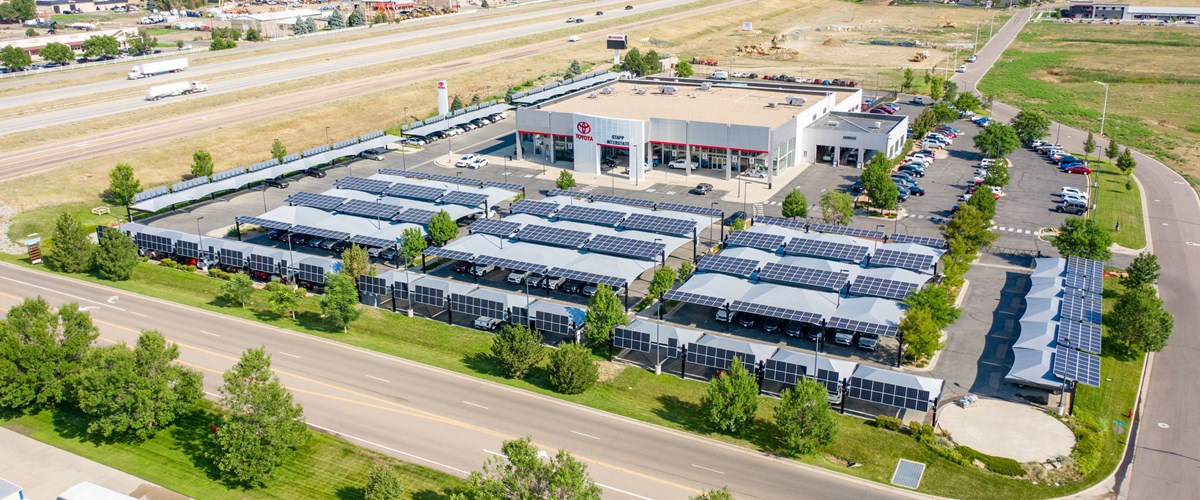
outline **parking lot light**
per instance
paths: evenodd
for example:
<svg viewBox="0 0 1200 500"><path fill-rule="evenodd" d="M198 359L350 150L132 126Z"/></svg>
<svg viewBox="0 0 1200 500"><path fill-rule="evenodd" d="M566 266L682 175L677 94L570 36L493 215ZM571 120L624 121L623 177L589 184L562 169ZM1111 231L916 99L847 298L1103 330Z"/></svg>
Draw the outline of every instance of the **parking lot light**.
<svg viewBox="0 0 1200 500"><path fill-rule="evenodd" d="M1101 124L1099 132L1102 137L1104 136L1104 130L1106 114L1107 103L1108 97L1109 85L1106 83L1098 81L1092 81L1095 83L1104 87L1105 91L1105 95L1103 103L1102 112L1102 117Z"/></svg>

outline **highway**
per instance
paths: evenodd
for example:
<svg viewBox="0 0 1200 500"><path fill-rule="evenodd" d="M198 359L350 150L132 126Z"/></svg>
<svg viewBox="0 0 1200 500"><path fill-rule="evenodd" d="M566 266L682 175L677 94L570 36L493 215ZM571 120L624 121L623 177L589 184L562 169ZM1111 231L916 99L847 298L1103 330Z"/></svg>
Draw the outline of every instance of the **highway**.
<svg viewBox="0 0 1200 500"><path fill-rule="evenodd" d="M1149 235L1148 250L1155 254L1163 271L1158 285L1160 296L1175 318L1175 330L1165 350L1152 356L1149 382L1145 390L1137 421L1131 466L1118 479L1117 490L1122 498L1193 498L1195 494L1197 465L1200 460L1200 417L1194 402L1200 399L1200 386L1196 385L1195 360L1200 353L1200 337L1190 332L1190 325L1200 324L1200 298L1194 278L1200 275L1200 198L1184 178L1160 161L1133 150L1137 166L1133 173L1142 191ZM955 76L964 90L974 91L978 82L1029 19L1030 12L1022 9L995 37L1004 43L988 44L966 74ZM1088 132L1056 124L1052 124L1057 140L1068 149L1081 151ZM1020 110L996 101L992 114L1002 121L1009 121ZM1097 136L1098 151L1107 148L1107 140ZM1111 99L1129 99L1137 96L1112 95ZM1096 203L1104 203L1102 196Z"/></svg>
<svg viewBox="0 0 1200 500"><path fill-rule="evenodd" d="M730 485L738 498L794 499L800 491L808 498L904 498L916 495L742 448L640 422L517 389L318 338L8 264L0 265L0 305L7 309L30 295L42 295L55 306L74 301L91 313L105 343L120 341L133 344L140 329L158 329L180 346L182 361L203 372L205 391L215 394L225 372L248 347L266 346L273 356L274 369L305 409L308 423L363 446L464 478L500 449L501 441L528 434L545 449L565 448L587 463L594 479L604 487L607 498L685 498L704 489Z"/></svg>

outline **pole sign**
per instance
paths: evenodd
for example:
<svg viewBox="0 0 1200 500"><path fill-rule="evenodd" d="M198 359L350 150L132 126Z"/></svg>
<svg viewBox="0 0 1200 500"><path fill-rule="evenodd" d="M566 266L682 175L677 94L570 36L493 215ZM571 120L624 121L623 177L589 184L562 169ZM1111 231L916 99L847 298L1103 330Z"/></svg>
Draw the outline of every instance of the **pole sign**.
<svg viewBox="0 0 1200 500"><path fill-rule="evenodd" d="M28 236L24 243L27 247L28 254L31 264L38 264L42 263L42 256L40 248L40 234L35 233Z"/></svg>
<svg viewBox="0 0 1200 500"><path fill-rule="evenodd" d="M625 50L628 46L628 39L627 35L617 34L607 35L607 48L615 50Z"/></svg>

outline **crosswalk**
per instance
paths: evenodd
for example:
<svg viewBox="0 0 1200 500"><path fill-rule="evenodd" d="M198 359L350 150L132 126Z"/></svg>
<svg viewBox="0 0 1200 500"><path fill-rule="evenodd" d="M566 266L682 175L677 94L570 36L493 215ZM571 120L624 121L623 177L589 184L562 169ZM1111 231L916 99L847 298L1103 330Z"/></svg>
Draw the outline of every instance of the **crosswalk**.
<svg viewBox="0 0 1200 500"><path fill-rule="evenodd" d="M1005 232L1017 234L1032 235L1038 234L1041 228L1033 230L1013 227L999 226L993 226L990 228L994 231L1002 233Z"/></svg>
<svg viewBox="0 0 1200 500"><path fill-rule="evenodd" d="M753 205L753 217L760 217L764 215L764 203L757 203Z"/></svg>

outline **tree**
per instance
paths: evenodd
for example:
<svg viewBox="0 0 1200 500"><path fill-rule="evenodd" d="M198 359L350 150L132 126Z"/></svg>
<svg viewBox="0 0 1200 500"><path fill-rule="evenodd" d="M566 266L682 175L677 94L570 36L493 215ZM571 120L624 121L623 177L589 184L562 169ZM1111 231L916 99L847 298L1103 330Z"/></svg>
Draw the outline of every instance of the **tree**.
<svg viewBox="0 0 1200 500"><path fill-rule="evenodd" d="M648 298L659 299L673 287L678 277L677 273L675 269L667 266L660 266L655 272L648 289Z"/></svg>
<svg viewBox="0 0 1200 500"><path fill-rule="evenodd" d="M0 407L12 410L33 410L57 404L69 398L69 390L83 366L83 361L98 333L87 312L81 311L76 303L65 304L55 313L44 298L25 298L22 303L10 308L4 321L0 323L0 388Z"/></svg>
<svg viewBox="0 0 1200 500"><path fill-rule="evenodd" d="M37 17L36 6L35 0L11 0L7 5L8 9L0 10L0 18L16 23L22 23L25 21L33 19Z"/></svg>
<svg viewBox="0 0 1200 500"><path fill-rule="evenodd" d="M577 59L572 61L567 70L566 75L568 78L572 78L581 74L582 74L582 69L580 64Z"/></svg>
<svg viewBox="0 0 1200 500"><path fill-rule="evenodd" d="M18 71L24 69L32 64L32 60L28 53L19 48L9 45L0 50L0 62L10 71Z"/></svg>
<svg viewBox="0 0 1200 500"><path fill-rule="evenodd" d="M213 445L210 449L209 457L220 471L232 482L255 486L261 484L274 469L285 462L293 450L304 444L308 437L302 406L293 402L293 396L282 385L271 369L271 358L264 347L246 350L238 363L225 373L219 404L223 413L223 422L212 435Z"/></svg>
<svg viewBox="0 0 1200 500"><path fill-rule="evenodd" d="M1136 166L1136 162L1133 157L1131 151L1127 148L1125 148L1118 157L1116 161L1116 165L1121 172L1126 176L1130 176Z"/></svg>
<svg viewBox="0 0 1200 500"><path fill-rule="evenodd" d="M131 237L120 231L111 228L104 231L94 252L92 266L100 278L111 281L125 281L131 278L134 270L141 261L138 254L138 247Z"/></svg>
<svg viewBox="0 0 1200 500"><path fill-rule="evenodd" d="M1120 280L1121 285L1127 289L1137 288L1143 285L1153 285L1157 283L1162 267L1158 264L1156 255L1148 252L1142 252L1137 255L1126 269L1126 274Z"/></svg>
<svg viewBox="0 0 1200 500"><path fill-rule="evenodd" d="M848 194L838 191L826 191L821 197L819 204L822 216L828 224L848 225L851 221L854 214L853 198Z"/></svg>
<svg viewBox="0 0 1200 500"><path fill-rule="evenodd" d="M709 423L718 430L736 435L750 425L757 409L759 388L754 376L747 371L740 357L734 357L729 370L711 380L706 393L700 400L701 412Z"/></svg>
<svg viewBox="0 0 1200 500"><path fill-rule="evenodd" d="M562 170L555 183L556 187L561 190L568 190L576 185L576 181L570 171L566 170Z"/></svg>
<svg viewBox="0 0 1200 500"><path fill-rule="evenodd" d="M864 170L861 179L862 186L867 193L871 206L878 209L885 210L895 209L898 203L899 195L899 190L894 181L890 178L891 166L884 154L875 154Z"/></svg>
<svg viewBox="0 0 1200 500"><path fill-rule="evenodd" d="M1093 219L1086 219L1078 217L1071 217L1064 221L1052 243L1055 248L1064 256L1075 256L1102 261L1110 260L1112 254L1110 248L1112 242L1110 233L1100 228Z"/></svg>
<svg viewBox="0 0 1200 500"><path fill-rule="evenodd" d="M939 76L934 76L929 79L929 90L930 98L934 101L940 101L944 94L945 88L944 83L945 81L943 77Z"/></svg>
<svg viewBox="0 0 1200 500"><path fill-rule="evenodd" d="M338 272L348 274L356 284L360 276L375 276L375 271L374 266L370 263L368 254L365 248L355 244L351 244L351 246L343 251L341 255L342 263L342 269Z"/></svg>
<svg viewBox="0 0 1200 500"><path fill-rule="evenodd" d="M782 215L789 218L804 217L808 217L808 204L806 198L802 192L797 189L793 189L785 198L782 204Z"/></svg>
<svg viewBox="0 0 1200 500"><path fill-rule="evenodd" d="M118 205L129 205L133 203L135 195L141 191L140 180L135 177L131 165L127 163L118 163L109 173L110 182L107 193L111 202Z"/></svg>
<svg viewBox="0 0 1200 500"><path fill-rule="evenodd" d="M959 94L954 101L955 107L961 110L978 112L983 110L983 104L977 96L969 92L965 93Z"/></svg>
<svg viewBox="0 0 1200 500"><path fill-rule="evenodd" d="M966 253L973 254L980 249L989 245L996 239L997 235L991 231L991 225L990 218L973 206L968 204L960 206L959 210L941 227L946 240L952 244L957 240L965 245L964 249Z"/></svg>
<svg viewBox="0 0 1200 500"><path fill-rule="evenodd" d="M690 260L683 260L680 264L678 270L678 275L681 280L691 275L694 269L694 266Z"/></svg>
<svg viewBox="0 0 1200 500"><path fill-rule="evenodd" d="M1011 120L1011 125L1021 142L1026 144L1046 136L1049 132L1050 126L1050 120L1044 115L1036 111L1022 110Z"/></svg>
<svg viewBox="0 0 1200 500"><path fill-rule="evenodd" d="M908 359L915 361L932 357L936 351L942 347L940 340L940 329L929 310L922 308L910 308L898 326L898 330L904 343L905 354Z"/></svg>
<svg viewBox="0 0 1200 500"><path fill-rule="evenodd" d="M1083 149L1085 153L1085 158L1091 154L1096 151L1097 145L1093 133L1089 129L1087 137L1085 141Z"/></svg>
<svg viewBox="0 0 1200 500"><path fill-rule="evenodd" d="M214 166L211 154L206 151L202 150L196 150L193 154L193 162L191 168L191 174L195 177L199 178L201 177L211 179L213 174Z"/></svg>
<svg viewBox="0 0 1200 500"><path fill-rule="evenodd" d="M451 103L450 108L452 111L465 108L465 105L459 95L455 95Z"/></svg>
<svg viewBox="0 0 1200 500"><path fill-rule="evenodd" d="M589 349L579 344L572 343L561 345L550 354L548 366L550 386L562 394L580 394L592 387L599 380L598 369Z"/></svg>
<svg viewBox="0 0 1200 500"><path fill-rule="evenodd" d="M152 36L148 30L143 29L139 29L136 37L129 38L127 42L128 50L131 55L141 55L151 53L157 44L157 38Z"/></svg>
<svg viewBox="0 0 1200 500"><path fill-rule="evenodd" d="M633 47L628 50L624 59L621 69L632 73L636 75L641 76L648 74L649 66L637 48Z"/></svg>
<svg viewBox="0 0 1200 500"><path fill-rule="evenodd" d="M650 74L659 73L661 66L660 62L662 58L655 50L651 49L645 53L642 57L643 62L646 67L646 74Z"/></svg>
<svg viewBox="0 0 1200 500"><path fill-rule="evenodd" d="M707 490L699 495L691 497L690 500L734 500L731 490L726 486L719 489Z"/></svg>
<svg viewBox="0 0 1200 500"><path fill-rule="evenodd" d="M808 455L817 451L820 447L832 444L837 436L837 424L831 411L826 388L821 384L810 378L800 377L794 388L785 389L781 395L781 401L775 409L775 418L788 452L799 455Z"/></svg>
<svg viewBox="0 0 1200 500"><path fill-rule="evenodd" d="M284 158L288 155L288 151L281 141L277 137L273 142L271 148L271 156L280 163L284 163Z"/></svg>
<svg viewBox="0 0 1200 500"><path fill-rule="evenodd" d="M1115 161L1119 157L1121 153L1121 149L1119 145L1115 141L1110 139L1108 146L1105 150L1104 155L1111 161Z"/></svg>
<svg viewBox="0 0 1200 500"><path fill-rule="evenodd" d="M586 333L589 345L595 347L607 344L614 328L628 324L628 317L620 299L612 288L605 284L598 284L596 293L589 300L587 314L585 319Z"/></svg>
<svg viewBox="0 0 1200 500"><path fill-rule="evenodd" d="M209 48L210 51L214 51L230 49L237 47L237 43L234 39L216 36L214 35L211 42Z"/></svg>
<svg viewBox="0 0 1200 500"><path fill-rule="evenodd" d="M984 94L982 104L983 108L989 111L993 109L995 99L995 95L991 93Z"/></svg>
<svg viewBox="0 0 1200 500"><path fill-rule="evenodd" d="M67 64L74 61L75 57L73 49L69 46L65 44L56 42L50 42L46 47L39 51L39 55L46 60L54 62L58 64Z"/></svg>
<svg viewBox="0 0 1200 500"><path fill-rule="evenodd" d="M453 239L458 235L458 227L447 211L442 210L433 216L428 226L428 230L434 246L441 246Z"/></svg>
<svg viewBox="0 0 1200 500"><path fill-rule="evenodd" d="M692 65L687 60L681 60L675 64L675 76L685 78L693 76L694 72Z"/></svg>
<svg viewBox="0 0 1200 500"><path fill-rule="evenodd" d="M91 418L87 428L88 433L108 438L122 437L137 441L149 439L191 408L203 395L202 378L199 372L174 363L180 357L177 345L167 343L163 335L156 331L142 331L133 350L123 343L93 350L89 353L75 389L76 400L81 411Z"/></svg>
<svg viewBox="0 0 1200 500"><path fill-rule="evenodd" d="M267 284L266 288L269 293L268 298L268 305L272 312L280 316L289 315L294 321L296 312L299 307L300 300L305 297L306 293L305 289L292 285L287 285L278 281L273 281Z"/></svg>
<svg viewBox="0 0 1200 500"><path fill-rule="evenodd" d="M977 192L969 198L965 204L974 207L980 211L986 219L991 220L995 217L997 206L997 201L992 193L988 190L982 190Z"/></svg>
<svg viewBox="0 0 1200 500"><path fill-rule="evenodd" d="M956 83L946 78L943 82L943 97L946 101L951 103L955 102L958 95L958 87Z"/></svg>
<svg viewBox="0 0 1200 500"><path fill-rule="evenodd" d="M338 30L346 27L346 20L340 10L336 8L332 10L330 17L326 19L327 26L332 30Z"/></svg>
<svg viewBox="0 0 1200 500"><path fill-rule="evenodd" d="M505 325L493 339L490 351L494 359L506 376L513 379L523 378L530 370L541 362L545 355L545 349L542 344L540 336L534 333L524 325Z"/></svg>
<svg viewBox="0 0 1200 500"><path fill-rule="evenodd" d="M411 227L404 230L401 236L402 240L399 254L403 257L406 268L418 255L419 257L428 246L423 233L419 228Z"/></svg>
<svg viewBox="0 0 1200 500"><path fill-rule="evenodd" d="M356 7L349 16L347 23L349 27L367 26L367 19L365 14L362 10L361 5Z"/></svg>
<svg viewBox="0 0 1200 500"><path fill-rule="evenodd" d="M254 290L253 283L250 277L243 273L238 272L232 274L229 279L222 283L220 289L220 296L229 301L239 303L244 309L246 301L250 299Z"/></svg>
<svg viewBox="0 0 1200 500"><path fill-rule="evenodd" d="M528 499L554 499L599 500L604 492L593 481L587 471L587 466L577 460L567 450L559 450L555 456L547 461L541 458L541 452L528 436L520 439L505 441L501 448L502 454L488 459L484 464L482 471L471 473L462 496L463 500Z"/></svg>
<svg viewBox="0 0 1200 500"><path fill-rule="evenodd" d="M730 226L731 233L734 232L742 231L746 229L746 220L742 217L737 217Z"/></svg>
<svg viewBox="0 0 1200 500"><path fill-rule="evenodd" d="M85 56L89 58L96 58L104 56L117 57L120 53L120 44L114 36L108 35L102 36L94 36L89 38L82 43L81 47Z"/></svg>
<svg viewBox="0 0 1200 500"><path fill-rule="evenodd" d="M31 27L30 27L26 29L25 34L28 37L34 37L38 36L38 34L37 30Z"/></svg>
<svg viewBox="0 0 1200 500"><path fill-rule="evenodd" d="M94 247L90 240L90 233L74 215L68 212L62 212L56 220L55 226L49 247L45 255L48 262L57 270L69 273L82 273L87 271L91 266Z"/></svg>
<svg viewBox="0 0 1200 500"><path fill-rule="evenodd" d="M955 297L951 289L945 286L937 284L930 284L911 295L904 301L911 309L923 309L929 312L936 325L941 329L947 327L959 318L962 311L955 306Z"/></svg>
<svg viewBox="0 0 1200 500"><path fill-rule="evenodd" d="M305 18L305 31L308 33L314 33L319 31L316 25L315 20L311 17Z"/></svg>
<svg viewBox="0 0 1200 500"><path fill-rule="evenodd" d="M245 33L245 40L249 42L260 42L264 40L264 37L260 31L253 27L249 27Z"/></svg>
<svg viewBox="0 0 1200 500"><path fill-rule="evenodd" d="M307 29L308 25L303 19L298 19L293 26L293 35L301 35L309 33Z"/></svg>
<svg viewBox="0 0 1200 500"><path fill-rule="evenodd" d="M986 127L974 137L974 146L987 157L996 158L1003 158L1010 154L1020 146L1021 141L1013 126L997 122Z"/></svg>
<svg viewBox="0 0 1200 500"><path fill-rule="evenodd" d="M927 109L929 109L936 125L947 124L956 120L959 116L959 112L955 109L951 107L946 103L942 102L937 102Z"/></svg>
<svg viewBox="0 0 1200 500"><path fill-rule="evenodd" d="M480 4L480 7L484 9L489 9L490 7L490 5L488 1L486 0L482 0Z"/></svg>
<svg viewBox="0 0 1200 500"><path fill-rule="evenodd" d="M364 489L364 500L393 500L401 498L404 492L403 484L393 470L391 466L377 463L371 467L366 485Z"/></svg>
<svg viewBox="0 0 1200 500"><path fill-rule="evenodd" d="M319 303L324 317L337 328L342 328L343 332L347 332L347 325L358 318L361 312L356 306L358 301L356 285L353 277L343 271L327 275L324 295L320 298Z"/></svg>
<svg viewBox="0 0 1200 500"><path fill-rule="evenodd" d="M1003 161L997 161L989 168L988 172L984 177L984 184L988 186L995 186L1003 188L1010 182L1011 178L1007 163Z"/></svg>
<svg viewBox="0 0 1200 500"><path fill-rule="evenodd" d="M902 92L909 92L912 90L914 83L914 76L913 72L911 68L905 68L903 75L903 81L901 87Z"/></svg>
<svg viewBox="0 0 1200 500"><path fill-rule="evenodd" d="M1173 329L1174 323L1173 316L1164 307L1154 288L1148 285L1142 285L1135 288L1125 290L1118 299L1111 312L1106 318L1110 334L1128 347L1148 352L1159 352L1165 347Z"/></svg>

